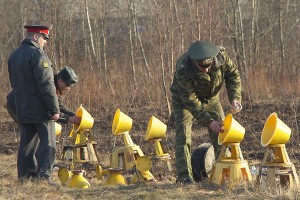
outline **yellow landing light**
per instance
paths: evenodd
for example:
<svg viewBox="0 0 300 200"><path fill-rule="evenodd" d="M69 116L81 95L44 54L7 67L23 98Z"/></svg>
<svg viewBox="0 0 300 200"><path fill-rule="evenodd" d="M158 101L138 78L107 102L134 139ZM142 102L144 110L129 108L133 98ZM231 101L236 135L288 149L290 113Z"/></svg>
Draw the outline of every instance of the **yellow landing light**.
<svg viewBox="0 0 300 200"><path fill-rule="evenodd" d="M67 185L69 187L83 188L87 188L90 187L90 184L83 176L84 171L82 170L75 170L71 171L69 170L65 167L60 167L58 171L58 177L61 182L63 185Z"/></svg>
<svg viewBox="0 0 300 200"><path fill-rule="evenodd" d="M151 159L149 157L145 156L141 156L136 159L136 163L135 168L136 166L136 171L134 175L132 176L131 181L130 183L133 184L140 182L154 182L155 180L154 176L153 176L149 170L151 169L152 163Z"/></svg>
<svg viewBox="0 0 300 200"><path fill-rule="evenodd" d="M60 167L58 171L58 177L60 181L64 184L66 184L72 175L73 175L71 171L70 171L65 167Z"/></svg>
<svg viewBox="0 0 300 200"><path fill-rule="evenodd" d="M81 104L75 115L79 117L81 117L81 121L79 125L75 125L74 128L74 129L76 132L89 130L90 129L92 128L94 123L94 119L82 106Z"/></svg>
<svg viewBox="0 0 300 200"><path fill-rule="evenodd" d="M242 126L234 119L232 114L230 113L228 114L227 114L223 122L224 125L223 126L224 131L223 133L219 133L218 138L218 144L220 145L228 143L239 143L243 140L245 133L245 128Z"/></svg>
<svg viewBox="0 0 300 200"><path fill-rule="evenodd" d="M277 113L273 112L268 118L264 126L261 137L261 145L267 149L264 154L264 158L260 166L257 182L257 186L268 187L275 190L279 186L285 188L294 187L294 186L298 187L300 185L299 178L294 165L291 161L286 150L285 145L289 141L291 134L291 129L282 121L278 118Z"/></svg>
<svg viewBox="0 0 300 200"><path fill-rule="evenodd" d="M153 116L151 116L151 117L148 124L146 133L145 137L145 141L152 142L154 143L155 153L156 154L155 158L161 158L165 159L170 157L171 156L167 153L164 153L163 150L161 143L162 138L164 138L166 134L167 127L166 124L165 124L155 117Z"/></svg>
<svg viewBox="0 0 300 200"><path fill-rule="evenodd" d="M96 174L98 181L99 179L103 180L103 176L107 174L109 174L109 176L106 181L105 184L112 186L116 186L127 185L127 183L124 177L121 173L124 170L120 168L111 168L103 170L101 166L99 165L97 165L96 168Z"/></svg>
<svg viewBox="0 0 300 200"><path fill-rule="evenodd" d="M277 113L272 113L268 118L264 126L261 137L261 144L264 148L265 147L269 145L280 144L285 144L289 141L291 134L291 129L283 122L278 118Z"/></svg>
<svg viewBox="0 0 300 200"><path fill-rule="evenodd" d="M112 127L112 134L115 135L119 135L121 133L125 132L129 132L131 130L132 126L132 119L128 116L125 114L118 108L114 116Z"/></svg>
<svg viewBox="0 0 300 200"><path fill-rule="evenodd" d="M55 131L56 137L60 136L62 131L62 126L59 124L55 122Z"/></svg>
<svg viewBox="0 0 300 200"><path fill-rule="evenodd" d="M86 189L84 188L88 188L90 187L90 183L83 177L83 171L81 170L76 170L72 171L73 174L69 180L68 179L67 186L70 187L82 188Z"/></svg>
<svg viewBox="0 0 300 200"><path fill-rule="evenodd" d="M226 116L223 122L223 127L224 131L223 133L219 133L218 140L219 145L222 145L220 154L218 158L214 164L210 176L210 182L214 183L218 185L221 185L228 182L230 187L244 183L252 181L252 176L250 172L247 160L244 160L240 146L240 142L242 141L244 137L245 131L244 127L237 122L233 117L231 113L226 115ZM227 149L230 149L230 157L227 153Z"/></svg>

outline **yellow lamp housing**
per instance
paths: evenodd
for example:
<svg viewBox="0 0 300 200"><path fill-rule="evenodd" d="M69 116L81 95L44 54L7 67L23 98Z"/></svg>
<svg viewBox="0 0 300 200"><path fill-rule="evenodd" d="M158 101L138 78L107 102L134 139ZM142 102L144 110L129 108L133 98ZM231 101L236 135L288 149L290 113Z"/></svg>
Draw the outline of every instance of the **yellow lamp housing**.
<svg viewBox="0 0 300 200"><path fill-rule="evenodd" d="M161 140L164 136L165 138L167 128L166 124L165 124L155 117L153 116L151 116L151 117L148 124L146 133L145 137L145 141L154 142L155 151L156 157L168 157L171 156L167 153L164 153L161 143Z"/></svg>
<svg viewBox="0 0 300 200"><path fill-rule="evenodd" d="M131 130L132 126L132 119L128 116L125 114L118 108L115 113L113 120L112 129L112 134L115 135L119 135L121 133L125 132L129 132Z"/></svg>
<svg viewBox="0 0 300 200"><path fill-rule="evenodd" d="M149 141L155 139L160 139L164 137L165 137L166 132L167 128L166 124L165 124L155 117L153 116L151 116L151 117L148 124L146 133L145 137L145 141Z"/></svg>
<svg viewBox="0 0 300 200"><path fill-rule="evenodd" d="M236 121L231 113L227 114L223 122L224 125L223 126L224 131L223 133L219 133L218 138L218 144L220 145L228 143L239 143L243 140L245 132L245 128Z"/></svg>
<svg viewBox="0 0 300 200"><path fill-rule="evenodd" d="M129 134L130 129L131 131L132 123L132 119L123 113L122 113L120 109L118 108L114 116L112 127L112 134L115 135L123 135L123 138L125 146L131 146L135 145L132 140Z"/></svg>
<svg viewBox="0 0 300 200"><path fill-rule="evenodd" d="M124 142L125 146L131 146L135 145L132 140L129 134L130 129L131 131L132 125L132 119L128 116L126 114L122 113L120 109L118 108L114 116L112 127L112 134L115 135L122 135L123 137Z"/></svg>
<svg viewBox="0 0 300 200"><path fill-rule="evenodd" d="M273 112L268 118L264 126L261 137L261 144L264 148L265 147L269 145L281 144L285 144L289 141L291 134L291 129L283 122L278 118L277 113Z"/></svg>
<svg viewBox="0 0 300 200"><path fill-rule="evenodd" d="M60 136L62 131L62 126L59 124L55 122L55 131L56 137Z"/></svg>
<svg viewBox="0 0 300 200"><path fill-rule="evenodd" d="M81 117L81 121L79 125L74 125L74 128L75 132L88 130L92 128L94 124L94 119L82 106L81 104L75 115L79 117Z"/></svg>
<svg viewBox="0 0 300 200"><path fill-rule="evenodd" d="M108 170L110 175L106 181L106 184L112 186L123 186L127 185L127 182L124 177L124 176L120 173L124 170L120 168L108 168L110 169L106 169Z"/></svg>

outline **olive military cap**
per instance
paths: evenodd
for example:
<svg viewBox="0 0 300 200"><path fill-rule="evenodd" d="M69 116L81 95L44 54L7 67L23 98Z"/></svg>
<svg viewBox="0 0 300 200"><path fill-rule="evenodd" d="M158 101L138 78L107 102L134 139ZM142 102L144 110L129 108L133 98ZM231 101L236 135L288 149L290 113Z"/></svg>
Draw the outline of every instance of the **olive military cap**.
<svg viewBox="0 0 300 200"><path fill-rule="evenodd" d="M29 32L39 33L45 36L46 39L49 39L49 32L52 28L54 26L51 24L47 25L25 25L24 28L28 30L26 31Z"/></svg>
<svg viewBox="0 0 300 200"><path fill-rule="evenodd" d="M218 47L211 43L206 41L195 41L190 47L188 51L188 55L190 59L195 60L201 60L210 59L216 56L219 52L219 51Z"/></svg>
<svg viewBox="0 0 300 200"><path fill-rule="evenodd" d="M219 50L217 46L209 42L205 41L195 41L190 47L187 53L188 57L192 62L188 65L186 65L184 70L185 70L186 75L192 78L196 76L199 72L198 68L196 67L194 62L195 62L200 66L204 68L210 67L213 61L213 57L217 56L219 52Z"/></svg>
<svg viewBox="0 0 300 200"><path fill-rule="evenodd" d="M73 84L78 82L78 78L74 71L69 67L63 67L65 68L61 69L59 73L58 74L58 75L61 79L67 86L71 86Z"/></svg>

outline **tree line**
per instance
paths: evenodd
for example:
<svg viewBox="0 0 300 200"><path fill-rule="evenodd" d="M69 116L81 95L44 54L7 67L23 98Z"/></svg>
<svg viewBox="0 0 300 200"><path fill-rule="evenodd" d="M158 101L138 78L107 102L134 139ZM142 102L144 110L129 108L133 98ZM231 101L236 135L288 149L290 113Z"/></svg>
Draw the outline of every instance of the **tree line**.
<svg viewBox="0 0 300 200"><path fill-rule="evenodd" d="M25 35L24 24L51 23L55 25L50 34L47 51L56 72L65 65L71 66L79 74L80 82L77 87L76 91L66 97L67 102L85 103L96 112L121 105L128 107L140 106L145 105L167 108L169 116L171 111L169 88L175 68L176 60L189 46L194 40L207 40L226 48L230 56L238 66L242 76L246 99L258 100L270 95L274 98L278 93L288 95L300 95L300 90L298 86L300 45L299 6L299 0L153 0L21 0L0 0L1 18L0 40L2 49L0 54L2 86L0 90L5 103L5 94L10 88L7 72L7 60L11 52L19 46ZM268 94L262 94L262 90L257 82L263 83ZM283 84L288 88L280 90L278 87Z"/></svg>

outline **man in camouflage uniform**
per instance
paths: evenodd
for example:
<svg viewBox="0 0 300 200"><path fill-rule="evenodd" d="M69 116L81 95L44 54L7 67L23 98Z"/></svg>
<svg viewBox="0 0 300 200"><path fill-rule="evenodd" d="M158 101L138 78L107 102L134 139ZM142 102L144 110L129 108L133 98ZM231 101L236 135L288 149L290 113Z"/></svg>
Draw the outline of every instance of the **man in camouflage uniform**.
<svg viewBox="0 0 300 200"><path fill-rule="evenodd" d="M28 32L26 38L22 41L22 45L12 53L8 61L8 67L9 77L14 93L17 120L19 121L21 128L17 167L18 167L18 178L22 181L36 175L40 179L47 180L49 184L54 185L50 178L52 173L52 168L55 155L55 138L54 121L58 120L60 115L58 99L56 91L51 63L43 49L47 42L52 25L33 25L29 26L24 26ZM36 160L35 154L28 154L28 152L36 151L37 148L40 148L40 160ZM31 141L38 135L40 143Z"/></svg>
<svg viewBox="0 0 300 200"><path fill-rule="evenodd" d="M186 184L193 183L193 178L191 162L191 138L193 119L196 119L199 124L208 128L209 136L215 151L215 155L219 155L220 147L218 144L218 133L222 132L222 122L225 117L219 98L219 93L224 82L225 82L228 95L232 108L232 112L238 112L242 109L241 100L241 81L237 66L232 61L228 56L224 47L218 47L211 43L204 41L196 41L190 46L189 50L182 55L178 60L176 66L176 70L171 87L173 109L176 126L176 166L178 178L177 182Z"/></svg>

